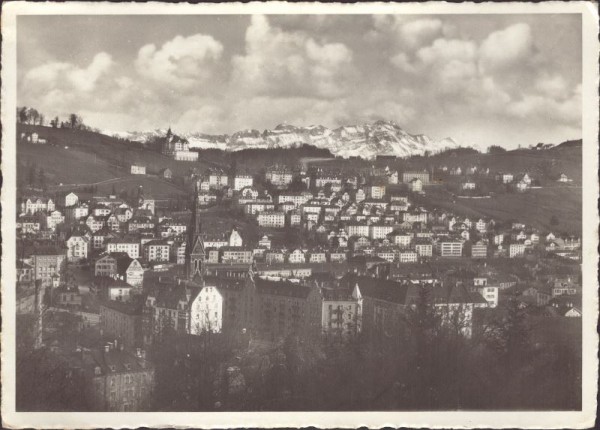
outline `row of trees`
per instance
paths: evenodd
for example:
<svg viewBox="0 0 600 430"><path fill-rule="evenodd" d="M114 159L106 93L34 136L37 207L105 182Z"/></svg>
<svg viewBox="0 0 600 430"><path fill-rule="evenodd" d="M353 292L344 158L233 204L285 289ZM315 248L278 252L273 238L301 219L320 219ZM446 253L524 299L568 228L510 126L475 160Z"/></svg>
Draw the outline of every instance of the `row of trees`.
<svg viewBox="0 0 600 430"><path fill-rule="evenodd" d="M54 128L64 128L82 130L94 130L85 124L82 117L80 115L73 113L69 114L65 120L61 120L58 116L56 116L48 121L45 115L36 109L31 107L24 106L22 107L17 107L17 122L21 124L39 125L42 126L48 125Z"/></svg>

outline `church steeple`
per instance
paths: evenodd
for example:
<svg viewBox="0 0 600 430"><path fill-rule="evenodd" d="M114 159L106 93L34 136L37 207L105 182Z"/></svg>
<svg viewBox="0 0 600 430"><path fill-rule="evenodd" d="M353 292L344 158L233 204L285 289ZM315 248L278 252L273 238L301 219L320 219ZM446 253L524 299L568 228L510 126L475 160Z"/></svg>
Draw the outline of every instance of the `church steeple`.
<svg viewBox="0 0 600 430"><path fill-rule="evenodd" d="M203 242L201 235L201 223L198 214L198 189L196 184L194 191L194 195L191 219L189 227L188 238L186 246L186 251L185 266L187 279L191 281L201 279L203 278L205 253Z"/></svg>

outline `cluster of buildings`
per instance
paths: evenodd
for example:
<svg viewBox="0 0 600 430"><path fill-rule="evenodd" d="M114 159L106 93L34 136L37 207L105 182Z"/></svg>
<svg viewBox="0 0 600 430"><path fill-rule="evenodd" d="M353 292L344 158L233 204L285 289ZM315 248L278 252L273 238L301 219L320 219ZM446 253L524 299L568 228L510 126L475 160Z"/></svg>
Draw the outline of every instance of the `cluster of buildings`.
<svg viewBox="0 0 600 430"><path fill-rule="evenodd" d="M134 202L111 196L95 196L83 200L74 192L57 196L26 196L22 200L18 217L17 306L19 313L39 313L44 297L50 296L50 307L80 315L83 327L100 329L105 342L95 348L62 354L64 360L79 369L89 388L89 400L95 410L145 410L150 402L154 378L152 358L145 353L162 336L201 336L207 332L235 337L242 333L267 342L276 342L290 335L349 338L361 332L374 339L385 339L406 329L406 315L425 296L447 326L468 337L473 334L474 316L480 309L494 309L501 302L503 292L520 284L518 277L492 267L494 260L535 261L550 254L573 259L579 259L581 239L540 232L521 223L502 224L490 219L461 217L446 210L420 208L415 197L431 180L428 171L394 172L387 168L356 175L323 168L308 169L273 166L267 168L262 182L251 175L212 170L196 178L191 215L156 209L155 200L141 189ZM563 316L580 316L581 287L574 278L547 277L538 285L529 285L521 293L522 302L550 307ZM228 194L245 218L240 224L255 224L259 239L249 240L243 228L233 222L221 231L202 229L202 209L207 195L224 197ZM68 274L73 271L86 272L91 278L84 293L82 283ZM471 274L443 268L468 264L481 269ZM302 240L292 243L284 239L287 232L295 231ZM173 139L173 152L181 150ZM268 188L254 182L271 184Z"/></svg>

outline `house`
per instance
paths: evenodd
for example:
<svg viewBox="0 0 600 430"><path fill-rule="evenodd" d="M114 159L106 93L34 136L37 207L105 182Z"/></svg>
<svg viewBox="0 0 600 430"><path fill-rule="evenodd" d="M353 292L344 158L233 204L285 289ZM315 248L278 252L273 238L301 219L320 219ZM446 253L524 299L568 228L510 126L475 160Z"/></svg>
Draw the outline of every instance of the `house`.
<svg viewBox="0 0 600 430"><path fill-rule="evenodd" d="M414 179L418 179L421 181L421 185L425 185L429 184L430 180L430 176L429 172L425 171L407 171L402 173L402 183L409 184Z"/></svg>
<svg viewBox="0 0 600 430"><path fill-rule="evenodd" d="M526 191L529 187L529 186L530 185L522 180L516 184L517 191L522 192Z"/></svg>
<svg viewBox="0 0 600 430"><path fill-rule="evenodd" d="M117 267L117 263L116 254L108 254L101 257L95 262L94 267L94 276L99 277L114 277L118 274Z"/></svg>
<svg viewBox="0 0 600 430"><path fill-rule="evenodd" d="M269 211L263 211L258 214L257 220L260 227L280 228L285 228L285 212Z"/></svg>
<svg viewBox="0 0 600 430"><path fill-rule="evenodd" d="M55 205L54 201L50 198L42 197L31 197L24 200L21 204L21 213L29 215L32 215L38 212L51 212L55 210Z"/></svg>
<svg viewBox="0 0 600 430"><path fill-rule="evenodd" d="M309 252L309 262L312 263L325 263L327 260L327 255L325 251L319 250L313 250Z"/></svg>
<svg viewBox="0 0 600 430"><path fill-rule="evenodd" d="M233 246L226 246L221 248L220 247L221 257L221 263L252 263L252 250L241 247Z"/></svg>
<svg viewBox="0 0 600 430"><path fill-rule="evenodd" d="M409 250L406 250L398 252L398 262L401 263L413 263L418 261L418 257L419 255L417 252Z"/></svg>
<svg viewBox="0 0 600 430"><path fill-rule="evenodd" d="M369 237L376 240L386 238L395 228L391 225L387 225L378 223L376 224L371 224L368 229Z"/></svg>
<svg viewBox="0 0 600 430"><path fill-rule="evenodd" d="M471 243L471 248L470 252L471 258L487 258L488 247L486 243L482 241L478 241L472 244Z"/></svg>
<svg viewBox="0 0 600 430"><path fill-rule="evenodd" d="M75 193L71 192L65 196L64 199L64 207L69 207L77 205L79 203L79 199L77 195Z"/></svg>
<svg viewBox="0 0 600 430"><path fill-rule="evenodd" d="M370 233L370 229L369 225L365 224L348 224L345 228L348 235L348 237L353 237L364 236L368 237Z"/></svg>
<svg viewBox="0 0 600 430"><path fill-rule="evenodd" d="M322 334L329 336L338 336L344 338L355 336L362 331L362 313L363 299L358 286L356 284L351 293L344 289L334 288L321 288L321 326Z"/></svg>
<svg viewBox="0 0 600 430"><path fill-rule="evenodd" d="M495 308L498 306L499 296L499 288L496 286L485 285L475 289L485 300L490 308Z"/></svg>
<svg viewBox="0 0 600 430"><path fill-rule="evenodd" d="M85 203L78 203L78 204L65 208L65 217L68 222L74 222L79 220L88 216L89 212L89 206Z"/></svg>
<svg viewBox="0 0 600 430"><path fill-rule="evenodd" d="M525 253L525 249L526 247L524 243L520 242L515 242L517 243L511 243L509 246L509 258L516 258L523 257Z"/></svg>
<svg viewBox="0 0 600 430"><path fill-rule="evenodd" d="M514 181L514 175L510 173L503 173L501 172L496 175L496 180L501 182L504 184L508 184Z"/></svg>
<svg viewBox="0 0 600 430"><path fill-rule="evenodd" d="M267 264L282 263L284 263L285 259L285 254L283 251L279 250L270 250L265 253L265 260Z"/></svg>
<svg viewBox="0 0 600 430"><path fill-rule="evenodd" d="M113 239L108 242L106 246L106 251L109 253L115 253L122 252L127 253L130 258L135 259L140 258L140 241L132 238L124 238L120 239Z"/></svg>
<svg viewBox="0 0 600 430"><path fill-rule="evenodd" d="M367 187L367 195L370 199L379 200L384 198L386 192L386 188L385 184L374 184Z"/></svg>
<svg viewBox="0 0 600 430"><path fill-rule="evenodd" d="M104 349L86 349L65 359L69 365L71 375L81 372L84 385L89 388L81 394L85 397L90 409L96 411L111 412L150 411L155 383L154 378L154 368L151 362L145 358L145 353L141 348L132 353L128 350L120 348L118 341L107 343Z"/></svg>
<svg viewBox="0 0 600 430"><path fill-rule="evenodd" d="M149 262L168 262L170 259L170 246L168 242L164 240L151 240L144 245L144 258Z"/></svg>
<svg viewBox="0 0 600 430"><path fill-rule="evenodd" d="M414 243L414 249L418 256L421 257L432 257L433 253L433 245L430 241L426 241L422 240L423 241L418 241Z"/></svg>
<svg viewBox="0 0 600 430"><path fill-rule="evenodd" d="M199 154L198 152L187 150L189 151L175 151L173 157L175 160L182 161L194 162L198 160Z"/></svg>
<svg viewBox="0 0 600 430"><path fill-rule="evenodd" d="M40 232L41 228L41 223L39 219L35 217L28 215L22 215L18 217L16 225L17 230L22 234L36 234Z"/></svg>
<svg viewBox="0 0 600 430"><path fill-rule="evenodd" d="M132 163L130 173L133 175L145 175L146 173L146 166L133 164Z"/></svg>
<svg viewBox="0 0 600 430"><path fill-rule="evenodd" d="M265 176L265 181L269 182L278 188L285 188L292 182L293 178L293 173L289 168L285 166L276 165L266 169Z"/></svg>
<svg viewBox="0 0 600 430"><path fill-rule="evenodd" d="M65 220L65 216L59 211L58 210L54 210L49 213L46 217L46 226L49 230L54 231L58 225L63 224Z"/></svg>
<svg viewBox="0 0 600 430"><path fill-rule="evenodd" d="M133 287L121 279L117 279L109 277L96 277L93 281L91 289L100 300L112 300L124 302L130 301L132 294Z"/></svg>
<svg viewBox="0 0 600 430"><path fill-rule="evenodd" d="M559 176L558 182L566 183L568 182L572 182L572 179L568 178L567 174L561 173L560 178Z"/></svg>
<svg viewBox="0 0 600 430"><path fill-rule="evenodd" d="M451 240L440 240L436 242L435 247L437 252L440 257L458 257L462 256L463 243L461 241Z"/></svg>
<svg viewBox="0 0 600 430"><path fill-rule="evenodd" d="M168 180L172 179L173 175L171 169L167 168L165 168L160 170L159 175L163 178Z"/></svg>
<svg viewBox="0 0 600 430"><path fill-rule="evenodd" d="M270 250L271 248L271 242L270 238L266 235L264 235L258 242L258 246L265 249Z"/></svg>
<svg viewBox="0 0 600 430"><path fill-rule="evenodd" d="M476 183L471 181L466 181L461 184L461 189L464 190L474 190L476 187Z"/></svg>
<svg viewBox="0 0 600 430"><path fill-rule="evenodd" d="M410 246L413 239L413 233L411 233L397 229L391 232L391 233L387 235L391 240L393 244L397 245L402 248L407 248Z"/></svg>
<svg viewBox="0 0 600 430"><path fill-rule="evenodd" d="M211 169L208 175L209 189L219 190L229 185L229 177L223 170L217 169Z"/></svg>
<svg viewBox="0 0 600 430"><path fill-rule="evenodd" d="M98 216L91 214L86 217L85 222L85 223L91 232L94 233L102 229L106 224L106 218L102 216Z"/></svg>
<svg viewBox="0 0 600 430"><path fill-rule="evenodd" d="M236 174L233 179L233 189L236 191L240 191L245 188L248 187L252 187L253 185L253 179L252 175L246 174Z"/></svg>
<svg viewBox="0 0 600 430"><path fill-rule="evenodd" d="M288 258L288 262L291 263L297 264L298 263L305 263L305 256L304 252L300 249L296 249L289 253Z"/></svg>
<svg viewBox="0 0 600 430"><path fill-rule="evenodd" d="M199 335L205 332L219 333L222 329L223 307L223 296L217 288L208 283L201 287L181 284L177 285L167 285L149 293L146 301L145 312L152 321L153 334L157 334L165 330L173 330L174 332L195 335Z"/></svg>
<svg viewBox="0 0 600 430"><path fill-rule="evenodd" d="M77 262L81 260L87 259L90 246L90 241L88 237L77 232L71 235L66 241L67 251L67 260L70 262Z"/></svg>

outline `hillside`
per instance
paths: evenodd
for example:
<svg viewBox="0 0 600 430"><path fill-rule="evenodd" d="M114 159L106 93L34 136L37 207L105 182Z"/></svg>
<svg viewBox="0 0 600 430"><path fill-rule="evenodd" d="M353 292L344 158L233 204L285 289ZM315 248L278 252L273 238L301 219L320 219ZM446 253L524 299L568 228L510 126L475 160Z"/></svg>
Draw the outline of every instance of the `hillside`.
<svg viewBox="0 0 600 430"><path fill-rule="evenodd" d="M29 133L34 131L48 140L48 145L35 145L19 142L17 154L18 179L23 180L32 164L44 169L50 189L73 188L95 185L101 191L111 192L113 188L117 191L136 189L140 185L148 188L158 197L184 193L182 188L152 175L142 176L130 175L130 166L137 163L145 165L148 173L155 174L165 168L170 168L175 176L184 176L193 167L205 168L216 164L208 159L204 159L196 163L177 161L155 152L144 149L142 145L124 141L100 134L88 131L55 128L19 124L18 133L24 132Z"/></svg>

